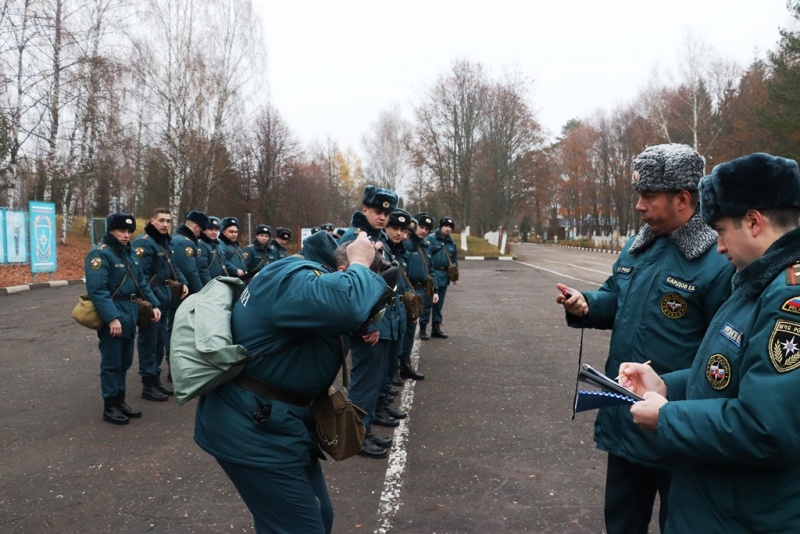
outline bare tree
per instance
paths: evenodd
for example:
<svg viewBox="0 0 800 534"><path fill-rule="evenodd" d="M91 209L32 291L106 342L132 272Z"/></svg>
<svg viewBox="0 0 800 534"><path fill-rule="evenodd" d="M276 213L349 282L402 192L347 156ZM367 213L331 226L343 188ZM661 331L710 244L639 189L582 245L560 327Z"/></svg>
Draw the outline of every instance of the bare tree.
<svg viewBox="0 0 800 534"><path fill-rule="evenodd" d="M413 146L415 161L438 181L438 192L451 211L458 216L461 225L469 224L476 151L480 133L480 123L486 92L486 84L481 65L467 61L457 61L449 73L440 77L429 90L425 99L415 110L417 121Z"/></svg>
<svg viewBox="0 0 800 534"><path fill-rule="evenodd" d="M402 118L399 107L395 105L391 108L381 111L378 119L370 125L370 132L361 138L366 154L365 176L368 182L397 192L408 182L411 163L407 147L411 138L410 124Z"/></svg>

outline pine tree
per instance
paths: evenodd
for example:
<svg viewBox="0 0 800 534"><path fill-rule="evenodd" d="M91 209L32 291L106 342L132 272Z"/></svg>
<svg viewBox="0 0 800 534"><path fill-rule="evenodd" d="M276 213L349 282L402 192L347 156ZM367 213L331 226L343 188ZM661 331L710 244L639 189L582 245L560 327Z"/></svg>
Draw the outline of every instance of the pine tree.
<svg viewBox="0 0 800 534"><path fill-rule="evenodd" d="M768 54L774 72L767 83L769 104L761 119L764 125L774 136L774 145L779 155L797 160L800 159L800 31L793 31L785 28L780 31L781 37L778 51ZM800 22L800 0L788 0L787 5L793 18Z"/></svg>

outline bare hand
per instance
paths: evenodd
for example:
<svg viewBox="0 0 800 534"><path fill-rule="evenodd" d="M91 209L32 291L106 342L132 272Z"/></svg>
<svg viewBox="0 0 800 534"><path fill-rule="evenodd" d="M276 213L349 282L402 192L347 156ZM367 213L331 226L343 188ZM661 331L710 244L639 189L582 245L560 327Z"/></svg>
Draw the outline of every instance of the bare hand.
<svg viewBox="0 0 800 534"><path fill-rule="evenodd" d="M559 292L556 298L556 303L563 305L566 311L571 314L580 317L586 316L589 312L589 308L585 298L580 292L561 283L557 283L556 286ZM568 299L564 292L566 291L571 295Z"/></svg>
<svg viewBox="0 0 800 534"><path fill-rule="evenodd" d="M657 373L648 365L639 363L625 362L619 366L619 373L620 377L618 380L619 384L641 396L645 396L646 392L654 392L665 398L667 397L667 388L665 383Z"/></svg>
<svg viewBox="0 0 800 534"><path fill-rule="evenodd" d="M159 321L161 317L161 312L159 308L154 308L153 311L153 316L150 321L154 323Z"/></svg>
<svg viewBox="0 0 800 534"><path fill-rule="evenodd" d="M119 337L122 331L121 322L116 318L109 323L109 330L111 337Z"/></svg>
<svg viewBox="0 0 800 534"><path fill-rule="evenodd" d="M181 300L184 300L189 294L189 289L187 285L183 285L183 290L181 298Z"/></svg>
<svg viewBox="0 0 800 534"><path fill-rule="evenodd" d="M437 304L439 301L439 295L435 293L432 298L432 300L433 304Z"/></svg>
<svg viewBox="0 0 800 534"><path fill-rule="evenodd" d="M376 248L369 239L366 232L361 232L353 242L348 245L346 250L349 264L358 264L368 268L372 265L375 255Z"/></svg>
<svg viewBox="0 0 800 534"><path fill-rule="evenodd" d="M380 339L380 330L375 331L371 332L362 336L363 341L371 346L375 346Z"/></svg>
<svg viewBox="0 0 800 534"><path fill-rule="evenodd" d="M630 411L634 422L641 427L647 430L654 432L657 430L658 422L659 409L669 401L666 398L655 392L650 391L644 394L644 400L635 403L631 406Z"/></svg>

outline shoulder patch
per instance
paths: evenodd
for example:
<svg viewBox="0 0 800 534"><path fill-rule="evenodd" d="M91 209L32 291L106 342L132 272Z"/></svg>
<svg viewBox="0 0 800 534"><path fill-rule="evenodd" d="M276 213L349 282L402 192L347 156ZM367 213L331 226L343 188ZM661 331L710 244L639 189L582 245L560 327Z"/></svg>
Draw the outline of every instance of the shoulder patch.
<svg viewBox="0 0 800 534"><path fill-rule="evenodd" d="M144 247L136 247L134 250L137 257L141 259L144 255Z"/></svg>
<svg viewBox="0 0 800 534"><path fill-rule="evenodd" d="M316 269L313 269L313 271L315 274L315 275L319 276L323 274L323 272Z"/></svg>
<svg viewBox="0 0 800 534"><path fill-rule="evenodd" d="M800 323L783 320L778 320L776 323L768 342L768 352L772 363L776 370L781 373L790 371L800 367Z"/></svg>
<svg viewBox="0 0 800 534"><path fill-rule="evenodd" d="M781 307L781 310L790 313L800 315L800 296L796 296L786 301L785 301Z"/></svg>
<svg viewBox="0 0 800 534"><path fill-rule="evenodd" d="M99 270L102 266L102 258L98 257L97 257L90 259L90 268L93 270Z"/></svg>
<svg viewBox="0 0 800 534"><path fill-rule="evenodd" d="M248 259L250 255L249 252L243 252L242 257L246 260Z"/></svg>
<svg viewBox="0 0 800 534"><path fill-rule="evenodd" d="M785 279L787 285L792 286L800 285L800 263L796 263L786 268L785 273Z"/></svg>
<svg viewBox="0 0 800 534"><path fill-rule="evenodd" d="M724 389L730 384L731 378L731 367L729 361L724 355L718 353L712 355L709 359L706 366L706 378L712 388L719 391Z"/></svg>
<svg viewBox="0 0 800 534"><path fill-rule="evenodd" d="M633 268L632 267L624 266L621 265L616 268L615 272L618 274L626 275L630 274L633 270Z"/></svg>
<svg viewBox="0 0 800 534"><path fill-rule="evenodd" d="M187 257L193 257L194 255L194 248L190 246L186 246L185 249L185 253Z"/></svg>

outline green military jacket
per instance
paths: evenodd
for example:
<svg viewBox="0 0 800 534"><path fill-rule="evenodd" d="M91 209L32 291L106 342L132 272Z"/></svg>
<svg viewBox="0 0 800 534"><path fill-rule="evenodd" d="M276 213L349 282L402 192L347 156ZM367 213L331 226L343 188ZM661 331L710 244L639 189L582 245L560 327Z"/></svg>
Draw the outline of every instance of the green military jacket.
<svg viewBox="0 0 800 534"><path fill-rule="evenodd" d="M796 402L800 388L800 262L800 229L796 229L776 241L764 255L735 275L733 293L715 315L689 369L664 376L670 401L660 409L655 441L663 456L675 464L671 486L666 532L753 533L800 533L800 465L797 461L800 442L800 411Z"/></svg>

